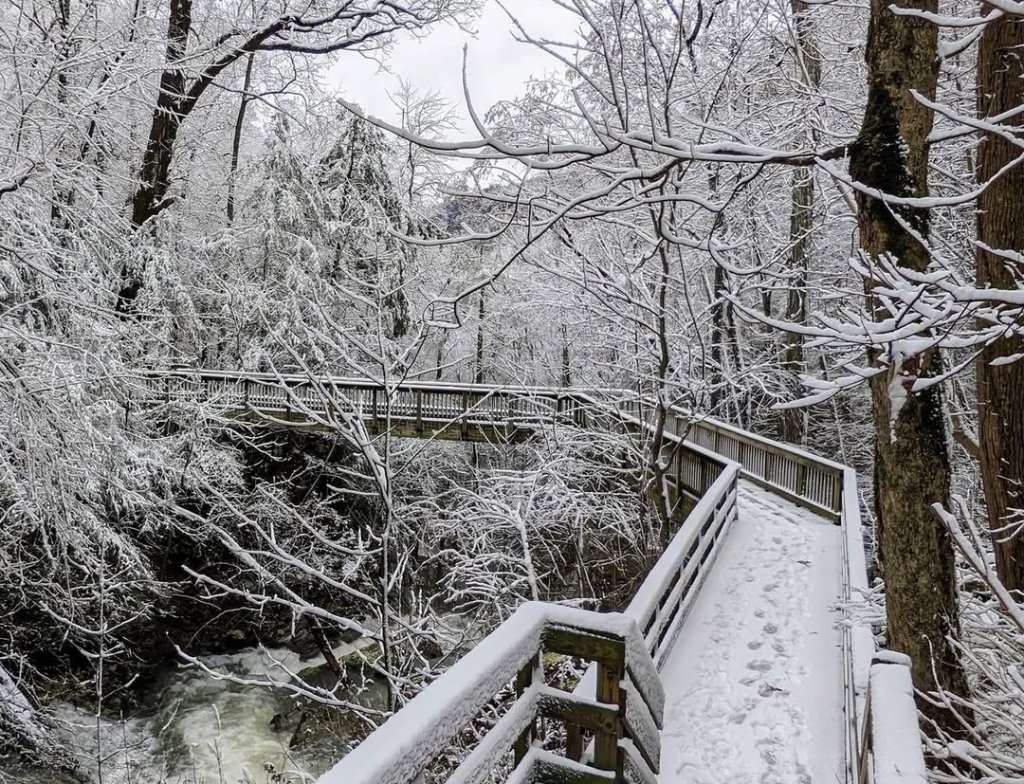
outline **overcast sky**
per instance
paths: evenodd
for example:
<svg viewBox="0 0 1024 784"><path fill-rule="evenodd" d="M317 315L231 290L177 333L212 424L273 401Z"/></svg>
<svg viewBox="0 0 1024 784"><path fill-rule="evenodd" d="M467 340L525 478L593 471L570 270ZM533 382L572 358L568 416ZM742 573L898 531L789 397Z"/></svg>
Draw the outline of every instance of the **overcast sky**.
<svg viewBox="0 0 1024 784"><path fill-rule="evenodd" d="M532 46L518 43L512 37L512 23L502 9L492 0L485 0L483 13L474 25L477 33L474 37L453 26L436 27L426 38L418 41L409 37L400 38L386 63L391 73L381 71L376 64L357 55L342 56L331 75L331 79L345 98L359 103L367 113L392 122L398 122L398 116L386 93L396 88L400 77L422 90L437 90L453 101L465 118L462 82L463 45L469 44L469 84L475 107L481 115L497 101L517 97L530 76L542 76L557 69L559 64ZM532 34L563 40L570 39L576 27L574 17L546 0L507 0L506 4ZM463 122L463 129L468 131L468 122Z"/></svg>

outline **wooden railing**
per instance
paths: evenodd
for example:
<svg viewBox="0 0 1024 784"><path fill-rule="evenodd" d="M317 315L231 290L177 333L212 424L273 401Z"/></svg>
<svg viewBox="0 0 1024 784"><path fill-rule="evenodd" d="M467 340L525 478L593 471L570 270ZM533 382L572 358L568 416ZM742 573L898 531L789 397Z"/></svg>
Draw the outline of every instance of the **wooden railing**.
<svg viewBox="0 0 1024 784"><path fill-rule="evenodd" d="M682 444L675 454L676 476L681 478L683 490L696 492L699 499L643 582L625 611L626 615L636 620L652 657L660 669L705 578L710 570L721 544L738 514L737 497L740 469L739 465L693 446Z"/></svg>
<svg viewBox="0 0 1024 784"><path fill-rule="evenodd" d="M676 410L677 416L688 424L688 440L741 464L746 478L770 491L839 523L843 506L843 483L846 467L789 445L780 443L712 419L695 417L682 410Z"/></svg>
<svg viewBox="0 0 1024 784"><path fill-rule="evenodd" d="M866 723L863 727L857 784L926 784L929 780L917 729L918 719L909 656L887 651L877 653L871 663L865 706Z"/></svg>
<svg viewBox="0 0 1024 784"><path fill-rule="evenodd" d="M634 621L623 615L598 613L540 603L528 603L358 746L319 781L332 784L411 784L434 765L455 739L501 691L514 681L516 698L465 759L451 771L447 781L471 784L488 781L504 761L521 781L597 784L626 780L654 784L660 758L660 730L663 718L665 692ZM594 690L588 695L556 689L544 683L541 656L549 652L595 661ZM581 764L583 746L570 743L563 757L530 744L541 717L567 723L590 732L594 739L591 766Z"/></svg>
<svg viewBox="0 0 1024 784"><path fill-rule="evenodd" d="M546 604L527 604L320 779L320 784L406 784L415 780L443 750L452 746L459 734L500 689L515 679L518 700L446 781L466 784L488 780L510 749L514 751L510 781L656 784L659 767L663 700L658 672L736 516L738 465L709 455L707 460L718 464L718 475L657 562L623 614L597 614ZM595 661L570 696L543 685L535 663L540 652L561 653ZM559 757L527 743L539 717L562 719L566 728L566 756Z"/></svg>
<svg viewBox="0 0 1024 784"><path fill-rule="evenodd" d="M387 432L400 436L446 438L460 440L522 440L542 423L569 422L581 427L594 426L600 410L587 390L563 390L535 387L509 387L441 382L407 382L391 385L360 379L178 369L166 372L140 374L136 392L146 403L207 404L223 417L294 427L298 425L313 430L332 430L342 426L347 415L362 420L372 434ZM605 414L615 410L613 406L604 408Z"/></svg>
<svg viewBox="0 0 1024 784"><path fill-rule="evenodd" d="M871 629L848 610L868 589L857 478L854 469L717 421L672 408L666 424L669 483L698 501L622 616L635 624L653 668L660 668L736 514L736 486L739 475L842 526L842 652L844 669L848 784L869 781L876 771L893 771L903 762L891 756L893 745L873 743L873 732L886 723L876 716L886 707L867 700L875 646ZM142 395L150 402L207 402L223 414L253 414L269 422L324 421L343 411L372 423L405 424L404 435L432 435L447 429L468 440L471 426L503 427L506 433L555 421L568 421L579 426L597 427L616 422L646 429L645 412L652 408L620 391L493 386L411 381L387 388L373 381L288 375L178 370L142 375ZM475 663L494 653L489 637L423 693L431 699L416 698L321 780L330 784L407 782L416 777L357 778L376 752L389 759L404 747L410 722L447 729L422 747L435 756L473 717L444 698L446 685L473 678ZM627 774L639 781L649 780L658 765L650 744L634 755L625 721L619 716L616 737L621 759L642 760L647 766L624 762L626 772L601 773L578 765L584 735L598 723L593 717L570 716L560 709L567 726L569 754L563 762L535 749L517 754L516 781L532 770L536 781L621 781ZM505 681L490 680L468 704L478 709L518 672L521 692L535 695L518 701L513 721L529 724L554 710L554 698L520 671L541 649L532 647L512 671L501 671ZM474 782L494 767L499 745L491 744L486 752L471 754L472 766L449 781ZM598 689L600 668L595 664L573 694L577 703ZM874 780L876 784L899 781L887 773ZM903 744L898 755L921 755ZM607 751L611 744L607 733L601 747ZM395 769L408 770L399 759ZM893 721L909 723L909 715ZM410 759L426 759L418 751Z"/></svg>

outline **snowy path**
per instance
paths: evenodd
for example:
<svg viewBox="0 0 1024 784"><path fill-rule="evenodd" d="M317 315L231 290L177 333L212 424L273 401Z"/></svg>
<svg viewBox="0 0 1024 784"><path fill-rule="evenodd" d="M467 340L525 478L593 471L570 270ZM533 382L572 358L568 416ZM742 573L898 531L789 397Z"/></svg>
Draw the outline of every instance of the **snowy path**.
<svg viewBox="0 0 1024 784"><path fill-rule="evenodd" d="M840 595L841 528L748 483L741 483L738 517L661 673L667 693L663 742L660 784L834 784L844 779L843 688L840 640L831 606Z"/></svg>

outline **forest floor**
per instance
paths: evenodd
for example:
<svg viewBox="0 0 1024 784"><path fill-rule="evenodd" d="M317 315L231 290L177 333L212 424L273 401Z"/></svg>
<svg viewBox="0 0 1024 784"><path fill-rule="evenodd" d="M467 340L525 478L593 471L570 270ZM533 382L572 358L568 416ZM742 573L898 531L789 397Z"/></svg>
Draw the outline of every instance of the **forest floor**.
<svg viewBox="0 0 1024 784"><path fill-rule="evenodd" d="M721 784L831 784L844 779L843 683L841 645L834 606L841 592L841 528L747 483L740 484L739 514L693 607L662 674L667 694L660 781L666 784Z"/></svg>

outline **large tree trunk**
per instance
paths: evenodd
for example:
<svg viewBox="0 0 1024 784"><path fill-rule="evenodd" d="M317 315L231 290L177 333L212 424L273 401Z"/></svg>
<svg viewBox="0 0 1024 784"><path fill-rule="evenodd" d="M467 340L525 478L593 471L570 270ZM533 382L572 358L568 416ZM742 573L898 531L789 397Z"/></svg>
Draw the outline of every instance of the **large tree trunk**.
<svg viewBox="0 0 1024 784"><path fill-rule="evenodd" d="M1024 354L1024 339L1018 336L1000 339L984 349L977 363L977 383L981 469L990 526L993 534L997 574L1008 589L1024 592L1024 531L1020 530L1024 513L1024 399L1024 362L1019 360L1006 365L992 365L992 360ZM1017 166L991 183L978 199L977 286L1016 290L1023 278L1019 262L1012 261L1012 255L1024 253L1024 167ZM977 97L978 117L987 119L1024 107L1024 20L1006 15L985 25L978 54ZM1020 154L1020 148L997 134L985 134L978 149L977 178L983 184ZM1019 113L1002 121L1002 125L1024 126L1024 116ZM1009 252L1011 259L999 255L999 251Z"/></svg>
<svg viewBox="0 0 1024 784"><path fill-rule="evenodd" d="M959 636L954 553L947 533L930 506L935 503L948 504L950 483L949 448L941 384L914 393L914 381L942 374L942 357L935 349L904 359L896 345L872 352L870 360L883 370L871 380L875 428L875 488L879 543L886 588L889 646L911 656L914 685L925 692L940 688L966 697L967 683L955 650L948 639ZM872 0L866 53L869 75L867 107L859 137L851 149L850 174L860 182L895 197L927 196L928 136L932 126L932 113L911 96L911 89L934 99L938 72L936 25L915 17L894 15L887 0ZM885 205L883 201L857 192L860 245L871 263L886 255L900 267L922 273L929 265L929 253L904 225L926 238L929 218L927 211ZM959 729L949 713L920 700L921 711L951 732ZM867 280L867 303L877 320L888 317ZM902 7L938 13L938 0L906 0Z"/></svg>
<svg viewBox="0 0 1024 784"><path fill-rule="evenodd" d="M186 50L192 19L192 0L171 0L167 38L166 65L160 77L159 89L141 169L139 182L132 200L132 224L137 230L161 211L170 185L170 173L174 145L186 112L182 108L186 90L186 76L180 65ZM121 272L121 287L118 294L117 309L120 314L132 314L143 283L143 270L129 269L126 265Z"/></svg>

